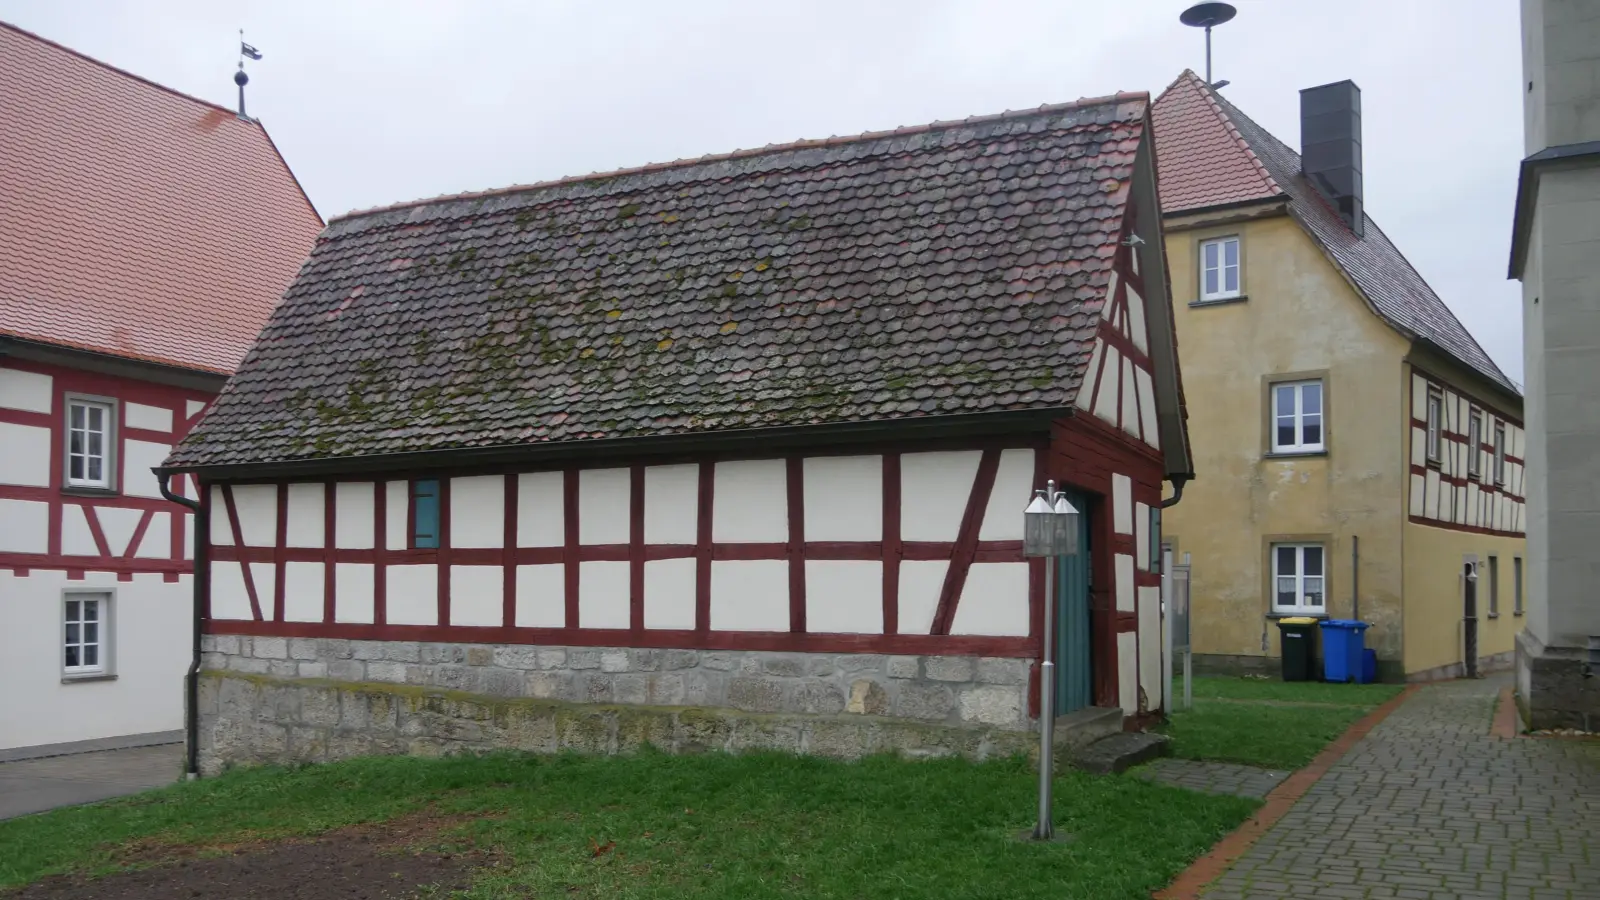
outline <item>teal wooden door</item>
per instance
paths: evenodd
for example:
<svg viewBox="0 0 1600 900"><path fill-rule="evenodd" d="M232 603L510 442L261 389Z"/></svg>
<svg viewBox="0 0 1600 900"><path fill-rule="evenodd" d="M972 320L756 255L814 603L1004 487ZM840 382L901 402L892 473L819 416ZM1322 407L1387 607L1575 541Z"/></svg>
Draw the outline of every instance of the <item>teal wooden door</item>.
<svg viewBox="0 0 1600 900"><path fill-rule="evenodd" d="M1088 498L1076 491L1066 491L1068 499L1080 513L1078 520L1080 553L1075 556L1059 558L1056 574L1057 672L1056 701L1058 716L1090 706L1092 701L1089 599L1091 557Z"/></svg>

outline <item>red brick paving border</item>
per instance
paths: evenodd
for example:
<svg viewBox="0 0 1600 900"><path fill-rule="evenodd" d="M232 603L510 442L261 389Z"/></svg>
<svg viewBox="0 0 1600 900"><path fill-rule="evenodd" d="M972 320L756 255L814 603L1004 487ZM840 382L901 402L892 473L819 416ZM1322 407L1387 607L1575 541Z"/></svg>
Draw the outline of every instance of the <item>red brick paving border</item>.
<svg viewBox="0 0 1600 900"><path fill-rule="evenodd" d="M1321 777L1378 724L1420 689L1421 685L1412 684L1350 726L1344 733L1325 748L1305 767L1293 773L1269 793L1259 811L1187 868L1169 886L1151 895L1158 900L1197 900L1202 890L1222 874L1251 848Z"/></svg>
<svg viewBox="0 0 1600 900"><path fill-rule="evenodd" d="M1520 734L1518 710L1514 701L1512 688L1506 687L1500 691L1491 729L1491 735L1498 738L1513 739Z"/></svg>

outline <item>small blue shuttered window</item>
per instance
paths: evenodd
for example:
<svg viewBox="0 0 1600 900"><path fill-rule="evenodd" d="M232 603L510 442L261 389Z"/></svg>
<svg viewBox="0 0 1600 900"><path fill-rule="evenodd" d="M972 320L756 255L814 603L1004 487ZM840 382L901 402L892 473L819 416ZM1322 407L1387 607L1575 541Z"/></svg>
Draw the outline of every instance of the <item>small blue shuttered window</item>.
<svg viewBox="0 0 1600 900"><path fill-rule="evenodd" d="M415 549L435 549L439 547L440 513L440 482L434 479L412 481L411 493L412 515L412 532L411 547Z"/></svg>

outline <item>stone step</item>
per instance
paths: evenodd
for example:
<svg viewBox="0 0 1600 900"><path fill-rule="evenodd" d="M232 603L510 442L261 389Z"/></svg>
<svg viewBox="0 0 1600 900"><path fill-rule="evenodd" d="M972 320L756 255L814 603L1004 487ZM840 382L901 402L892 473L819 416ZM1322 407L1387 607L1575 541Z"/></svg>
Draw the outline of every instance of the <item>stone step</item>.
<svg viewBox="0 0 1600 900"><path fill-rule="evenodd" d="M1058 753L1070 752L1111 735L1121 733L1123 729L1123 711L1119 708L1086 707L1056 718L1054 729L1054 743Z"/></svg>
<svg viewBox="0 0 1600 900"><path fill-rule="evenodd" d="M1080 749L1072 755L1071 761L1076 767L1095 774L1114 774L1124 772L1131 767L1169 753L1169 738L1164 735L1147 732L1120 732L1100 739Z"/></svg>

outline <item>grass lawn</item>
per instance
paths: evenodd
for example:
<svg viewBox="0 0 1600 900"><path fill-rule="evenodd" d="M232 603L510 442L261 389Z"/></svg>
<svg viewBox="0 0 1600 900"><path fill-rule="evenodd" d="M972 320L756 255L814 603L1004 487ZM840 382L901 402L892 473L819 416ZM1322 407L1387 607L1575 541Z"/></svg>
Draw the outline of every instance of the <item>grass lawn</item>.
<svg viewBox="0 0 1600 900"><path fill-rule="evenodd" d="M1164 729L1171 737L1174 757L1231 762L1278 769L1294 769L1306 765L1318 752L1369 711L1403 690L1401 685L1357 685L1225 677L1197 677L1193 689L1194 709L1174 711Z"/></svg>
<svg viewBox="0 0 1600 900"><path fill-rule="evenodd" d="M471 845L496 851L498 865L478 871L468 897L758 898L763 897L912 898L1146 898L1255 809L1255 801L1188 792L1128 778L1064 773L1055 789L1058 829L1076 836L1071 842L1037 845L1016 839L1032 822L1036 779L1022 759L975 764L957 760L905 761L884 757L852 764L780 755L678 757L649 753L624 757L498 755L433 759L388 757L300 768L243 770L125 800L0 822L0 890L62 871L101 873L116 869L119 846L209 845L320 833L354 823L381 821L427 809L454 818L456 832L433 836L433 846Z"/></svg>

